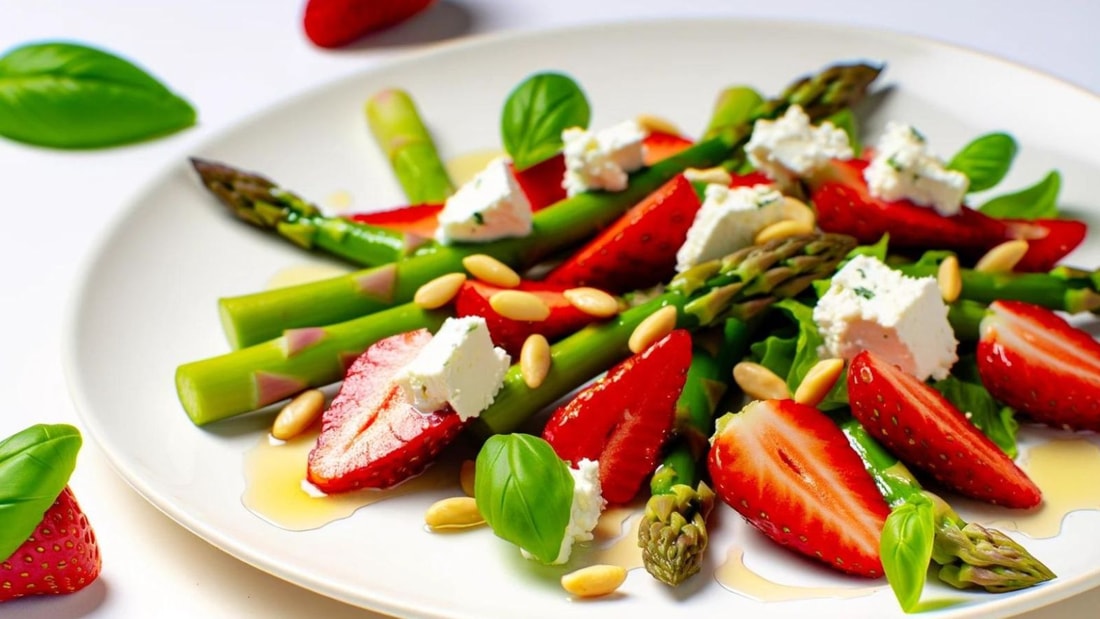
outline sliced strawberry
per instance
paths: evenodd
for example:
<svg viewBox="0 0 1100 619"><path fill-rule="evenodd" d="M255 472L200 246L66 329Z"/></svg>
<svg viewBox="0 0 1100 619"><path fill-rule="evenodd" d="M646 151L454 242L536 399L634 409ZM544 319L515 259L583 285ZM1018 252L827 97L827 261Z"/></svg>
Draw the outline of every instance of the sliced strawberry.
<svg viewBox="0 0 1100 619"><path fill-rule="evenodd" d="M443 208L443 204L422 204L402 207L381 211L348 215L348 219L358 222L417 235L429 239L434 237L438 224L438 214Z"/></svg>
<svg viewBox="0 0 1100 619"><path fill-rule="evenodd" d="M506 289L478 280L466 280L455 297L454 305L456 317L479 316L484 318L494 344L504 349L514 359L518 359L523 345L528 336L538 333L552 342L577 331L596 320L592 315L583 312L572 305L562 293L570 287L542 282L524 280L515 289L529 292L540 298L550 309L549 317L541 321L519 321L502 316L491 307L489 300L494 294Z"/></svg>
<svg viewBox="0 0 1100 619"><path fill-rule="evenodd" d="M862 175L868 161L855 159L848 161L834 161L813 180L811 199L817 212L819 226L823 231L850 234L862 243L874 243L888 232L892 247L920 250L937 248L952 250L972 259L1006 240L1022 238L1029 241L1029 250L1016 269L1022 271L1048 271L1084 239L1085 226L1082 222L1067 220L1037 220L1031 221L995 219L964 206L959 214L946 218L931 208L923 207L904 200L889 202L871 196Z"/></svg>
<svg viewBox="0 0 1100 619"><path fill-rule="evenodd" d="M1013 461L934 388L867 351L863 351L852 359L848 373L849 400L853 416L877 439L903 461L927 473L949 488L970 497L1008 507L1029 508L1038 505L1041 500L1041 491Z"/></svg>
<svg viewBox="0 0 1100 619"><path fill-rule="evenodd" d="M741 174L732 174L732 179L729 185L731 187L750 187L762 184L769 185L775 182L764 173L759 171L753 171Z"/></svg>
<svg viewBox="0 0 1100 619"><path fill-rule="evenodd" d="M879 542L889 508L840 429L823 413L812 407L789 400L752 401L741 412L727 415L719 420L708 457L708 468L718 496L764 534L778 543L844 572L869 577L880 577L883 573L879 552Z"/></svg>
<svg viewBox="0 0 1100 619"><path fill-rule="evenodd" d="M550 417L542 434L562 459L575 463L585 458L599 462L600 481L604 498L611 504L627 503L636 495L644 481L655 469L660 451L672 429L677 400L683 387L691 360L691 337L686 330L676 330L639 354L634 355L610 370L605 377L585 389Z"/></svg>
<svg viewBox="0 0 1100 619"><path fill-rule="evenodd" d="M691 184L681 174L648 196L547 275L546 281L567 286L591 286L618 293L648 287L667 280L674 274L677 251L684 242L688 231L700 206L700 201Z"/></svg>
<svg viewBox="0 0 1100 619"><path fill-rule="evenodd" d="M692 140L676 134L660 131L650 131L644 140L644 165L649 166L674 155L688 148L694 144Z"/></svg>
<svg viewBox="0 0 1100 619"><path fill-rule="evenodd" d="M978 368L983 383L996 399L1028 415L1036 421L1053 426L1079 430L1100 431L1100 344L1090 334L1074 327L1054 312L1038 306L1016 301L997 301L990 305L991 313L981 322L981 336L977 351Z"/></svg>
<svg viewBox="0 0 1100 619"><path fill-rule="evenodd" d="M566 198L566 191L563 184L563 180L565 173L564 155L559 154L521 171L516 171L513 165L513 172L518 183L528 199L533 213Z"/></svg>
<svg viewBox="0 0 1100 619"><path fill-rule="evenodd" d="M353 362L336 397L322 418L322 429L316 445L309 454L307 480L325 493L335 493L364 488L387 488L421 472L445 446L457 436L465 424L449 407L430 413L420 412L409 403L394 379L396 373L415 358L432 337L427 330L422 329L383 339L371 346Z"/></svg>
<svg viewBox="0 0 1100 619"><path fill-rule="evenodd" d="M65 594L79 591L97 579L101 569L101 558L96 537L87 518L77 502L70 488L66 487L47 511L33 533L10 557L0 562L0 602L27 596Z"/></svg>

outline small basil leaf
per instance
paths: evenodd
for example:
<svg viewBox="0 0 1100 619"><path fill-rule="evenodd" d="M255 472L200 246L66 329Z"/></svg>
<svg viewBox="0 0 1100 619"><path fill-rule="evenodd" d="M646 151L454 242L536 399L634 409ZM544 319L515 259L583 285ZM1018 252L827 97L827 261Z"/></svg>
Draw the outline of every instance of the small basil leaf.
<svg viewBox="0 0 1100 619"><path fill-rule="evenodd" d="M557 559L571 515L574 483L567 464L560 459L549 444L539 437L521 434L490 436L476 458L475 477L475 499L479 510L496 535L519 546L544 563L551 563Z"/></svg>
<svg viewBox="0 0 1100 619"><path fill-rule="evenodd" d="M562 131L572 127L587 128L590 120L590 107L583 91L570 77L559 73L537 73L527 78L510 93L504 105L501 123L502 142L517 170L526 169L557 154L563 148Z"/></svg>
<svg viewBox="0 0 1100 619"><path fill-rule="evenodd" d="M76 464L76 459L82 440L76 428L65 424L47 425L40 424L28 428L0 442L0 524L0 559L8 557L32 534L46 512L67 484Z"/></svg>
<svg viewBox="0 0 1100 619"><path fill-rule="evenodd" d="M860 157L862 150L862 145L859 136L857 120L855 115L850 108L843 108L829 116L826 120L847 134L854 157Z"/></svg>
<svg viewBox="0 0 1100 619"><path fill-rule="evenodd" d="M1016 438L1018 426L1013 409L997 403L989 392L980 384L966 382L954 376L950 376L933 384L934 388L938 391L966 416L969 421L986 435L1011 458L1015 458L1017 454L1017 443Z"/></svg>
<svg viewBox="0 0 1100 619"><path fill-rule="evenodd" d="M969 178L969 192L981 191L994 187L1005 177L1017 152L1017 144L1013 137L1005 133L991 133L979 137L962 148L947 164L947 168L961 172Z"/></svg>
<svg viewBox="0 0 1100 619"><path fill-rule="evenodd" d="M13 49L0 59L0 134L11 139L42 146L61 148L96 148L132 142L173 132L194 124L196 115L190 104L173 93L143 70L123 59L101 50L72 43L37 43Z"/></svg>
<svg viewBox="0 0 1100 619"><path fill-rule="evenodd" d="M886 519L880 542L880 556L887 579L903 611L910 612L916 608L925 584L933 548L935 528L934 508L929 500L916 494L907 502L894 509Z"/></svg>
<svg viewBox="0 0 1100 619"><path fill-rule="evenodd" d="M1055 170L1050 172L1040 181L1034 185L1017 192L993 198L981 206L979 210L985 214L993 217L1027 219L1052 218L1058 217L1057 200L1061 184L1061 178L1059 172Z"/></svg>

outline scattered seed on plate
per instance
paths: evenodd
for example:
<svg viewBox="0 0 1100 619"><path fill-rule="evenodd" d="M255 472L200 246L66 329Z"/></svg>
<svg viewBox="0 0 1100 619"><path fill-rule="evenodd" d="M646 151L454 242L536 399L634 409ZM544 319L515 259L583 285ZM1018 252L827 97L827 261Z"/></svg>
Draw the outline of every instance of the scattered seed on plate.
<svg viewBox="0 0 1100 619"><path fill-rule="evenodd" d="M544 321L550 316L550 309L543 300L534 294L525 291L513 290L503 290L492 295L489 300L491 308L505 318L522 321Z"/></svg>
<svg viewBox="0 0 1100 619"><path fill-rule="evenodd" d="M484 524L484 519L477 508L475 499L468 496L452 497L440 500L430 505L425 514L425 522L428 527L434 530L471 527Z"/></svg>
<svg viewBox="0 0 1100 619"><path fill-rule="evenodd" d="M598 564L579 569L563 575L561 579L561 584L564 589L573 596L587 598L605 596L614 592L626 581L627 573L625 567L614 565Z"/></svg>
<svg viewBox="0 0 1100 619"><path fill-rule="evenodd" d="M616 315L619 310L619 304L615 297L604 291L597 288L587 287L578 287L565 290L562 295L569 301L572 306L585 313L595 317L604 318Z"/></svg>
<svg viewBox="0 0 1100 619"><path fill-rule="evenodd" d="M628 342L629 349L634 353L640 353L670 333L675 329L678 313L676 307L671 305L660 308L641 321L630 335Z"/></svg>
<svg viewBox="0 0 1100 619"><path fill-rule="evenodd" d="M820 360L809 370L796 390L793 399L800 404L816 407L830 392L843 372L845 360L837 358Z"/></svg>
<svg viewBox="0 0 1100 619"><path fill-rule="evenodd" d="M321 390L312 389L300 393L281 409L273 423L271 434L274 438L281 440L289 440L301 434L313 424L324 410L325 396Z"/></svg>
<svg viewBox="0 0 1100 619"><path fill-rule="evenodd" d="M790 397L789 390L784 380L765 366L752 362L740 362L734 366L732 374L735 381L744 393L751 398L759 400L774 399L785 399Z"/></svg>
<svg viewBox="0 0 1100 619"><path fill-rule="evenodd" d="M431 280L420 286L414 294L413 303L424 309L436 309L445 305L453 299L466 279L466 274L457 272L443 275Z"/></svg>
<svg viewBox="0 0 1100 619"><path fill-rule="evenodd" d="M528 388L535 389L541 386L551 367L551 353L548 341L542 334L531 334L526 339L521 349L520 360L521 374Z"/></svg>
<svg viewBox="0 0 1100 619"><path fill-rule="evenodd" d="M986 273L1006 273L1011 272L1026 253L1029 246L1026 240L1018 239L1004 242L992 248L977 261L973 270Z"/></svg>
<svg viewBox="0 0 1100 619"><path fill-rule="evenodd" d="M502 262L486 254L474 254L463 258L462 263L465 269L476 278L487 283L504 288L513 288L519 285L521 279L519 274Z"/></svg>
<svg viewBox="0 0 1100 619"><path fill-rule="evenodd" d="M940 290L942 299L947 303L951 303L958 299L962 289L961 273L958 260L954 255L945 258L939 265L937 275L937 283Z"/></svg>

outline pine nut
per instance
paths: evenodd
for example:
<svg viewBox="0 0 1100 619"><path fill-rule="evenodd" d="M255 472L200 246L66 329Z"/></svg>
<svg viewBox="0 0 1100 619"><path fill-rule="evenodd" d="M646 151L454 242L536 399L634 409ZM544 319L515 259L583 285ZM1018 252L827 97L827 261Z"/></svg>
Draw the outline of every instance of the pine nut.
<svg viewBox="0 0 1100 619"><path fill-rule="evenodd" d="M620 566L599 564L582 568L566 574L561 577L561 584L564 589L573 596L586 598L603 596L613 593L625 582L627 575L626 569Z"/></svg>
<svg viewBox="0 0 1100 619"><path fill-rule="evenodd" d="M664 118L648 114L640 114L635 119L639 126L647 133L660 132L680 136L681 132L675 124Z"/></svg>
<svg viewBox="0 0 1100 619"><path fill-rule="evenodd" d="M754 243L758 245L774 240L809 234L813 232L814 227L812 223L793 219L786 219L767 226L760 230L755 236Z"/></svg>
<svg viewBox="0 0 1100 619"><path fill-rule="evenodd" d="M606 318L616 315L619 310L618 301L611 295L600 289L588 287L579 287L565 290L562 295L569 301L572 306L585 313L598 318Z"/></svg>
<svg viewBox="0 0 1100 619"><path fill-rule="evenodd" d="M959 264L957 257L952 255L947 257L940 263L937 274L937 283L940 290L942 299L947 303L951 303L958 299L962 288L961 274Z"/></svg>
<svg viewBox="0 0 1100 619"><path fill-rule="evenodd" d="M271 434L275 438L281 440L289 440L301 434L313 424L323 411L326 397L322 391L315 389L303 391L282 408L274 421Z"/></svg>
<svg viewBox="0 0 1100 619"><path fill-rule="evenodd" d="M751 398L756 400L775 399L786 399L791 396L784 380L769 369L762 365L751 362L740 362L734 366L732 374L735 381L742 391Z"/></svg>
<svg viewBox="0 0 1100 619"><path fill-rule="evenodd" d="M687 168L683 173L684 177L691 182L714 184L729 186L733 180L732 176L728 171L721 167L714 167L705 169L691 168Z"/></svg>
<svg viewBox="0 0 1100 619"><path fill-rule="evenodd" d="M542 383L550 370L551 362L550 346L546 338L539 334L532 334L526 338L521 350L520 359L521 374L526 385L532 389L538 388Z"/></svg>
<svg viewBox="0 0 1100 619"><path fill-rule="evenodd" d="M799 403L814 407L821 403L832 389L843 372L845 360L837 358L819 360L808 372L796 390L793 399Z"/></svg>
<svg viewBox="0 0 1100 619"><path fill-rule="evenodd" d="M677 307L669 305L659 309L642 320L632 332L628 341L628 347L635 354L640 353L659 340L672 332L676 325L677 315Z"/></svg>
<svg viewBox="0 0 1100 619"><path fill-rule="evenodd" d="M489 302L492 309L505 318L521 321L544 321L550 314L550 309L542 299L532 293L516 290L506 290L495 293L490 297Z"/></svg>
<svg viewBox="0 0 1100 619"><path fill-rule="evenodd" d="M808 224L812 227L816 225L816 215L812 208L796 198L785 196L782 210L784 219L800 221Z"/></svg>
<svg viewBox="0 0 1100 619"><path fill-rule="evenodd" d="M463 258L462 262L465 269L476 278L487 283L504 288L515 288L520 282L521 278L513 269L496 259L486 254L474 254Z"/></svg>
<svg viewBox="0 0 1100 619"><path fill-rule="evenodd" d="M988 273L1010 273L1026 253L1029 246L1026 240L1017 239L1004 242L992 248L977 261L973 270Z"/></svg>
<svg viewBox="0 0 1100 619"><path fill-rule="evenodd" d="M479 525L485 522L477 508L475 499L468 496L452 497L440 500L432 504L425 513L425 523L433 530L470 527Z"/></svg>
<svg viewBox="0 0 1100 619"><path fill-rule="evenodd" d="M453 299L466 279L466 275L462 273L449 273L431 280L420 286L414 294L413 302L418 306L424 309L436 309L445 305Z"/></svg>
<svg viewBox="0 0 1100 619"><path fill-rule="evenodd" d="M467 459L463 461L460 468L459 477L460 486L465 494L470 497L475 497L475 479L476 461Z"/></svg>

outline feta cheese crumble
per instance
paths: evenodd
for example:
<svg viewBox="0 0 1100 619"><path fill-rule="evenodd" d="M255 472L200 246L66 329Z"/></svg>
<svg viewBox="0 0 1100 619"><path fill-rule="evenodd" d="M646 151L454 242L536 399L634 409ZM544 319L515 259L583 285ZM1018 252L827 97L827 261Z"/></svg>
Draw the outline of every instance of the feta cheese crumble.
<svg viewBox="0 0 1100 619"><path fill-rule="evenodd" d="M810 175L830 159L846 160L853 158L853 151L846 133L827 120L816 127L810 123L809 117L799 105L791 105L782 117L775 120L759 120L755 122L750 139L745 148L750 163L769 177L782 183L789 183L797 178Z"/></svg>
<svg viewBox="0 0 1100 619"><path fill-rule="evenodd" d="M569 471L574 481L573 499L570 509L570 518L565 531L558 556L551 564L558 565L566 563L570 558L573 546L577 542L593 540L593 533L606 502L603 497L599 477L599 462L587 459L581 459L576 468L569 467ZM521 547L522 555L530 560L533 556Z"/></svg>
<svg viewBox="0 0 1100 619"><path fill-rule="evenodd" d="M960 212L963 199L969 186L969 179L964 173L945 169L943 162L929 151L924 137L911 126L890 121L874 150L874 157L863 173L872 196L889 201L905 199L922 206L931 206L942 216L951 216Z"/></svg>
<svg viewBox="0 0 1100 619"><path fill-rule="evenodd" d="M895 271L876 258L865 256L856 256L834 275L829 289L814 308L813 319L825 341L824 347L828 356L850 359L865 348L923 381L930 376L938 380L946 378L957 359L957 341L947 319L948 308L943 301L935 277L912 278Z"/></svg>
<svg viewBox="0 0 1100 619"><path fill-rule="evenodd" d="M682 245L677 252L677 271L681 272L699 263L724 256L739 249L752 245L756 234L765 227L785 218L785 200L782 194L769 185L731 188L720 184L707 184L704 201L697 213Z"/></svg>
<svg viewBox="0 0 1100 619"><path fill-rule="evenodd" d="M570 196L590 190L623 191L627 186L628 174L642 167L644 163L646 132L636 120L628 120L597 132L592 132L576 127L564 130L562 134L566 170L562 185Z"/></svg>
<svg viewBox="0 0 1100 619"><path fill-rule="evenodd" d="M438 410L448 403L463 421L477 416L492 403L503 382L504 376L510 365L510 357L503 349L493 346L484 317L471 316L462 318L448 318L430 341L409 364L399 371L395 379L407 398L417 409L427 412Z"/></svg>
<svg viewBox="0 0 1100 619"><path fill-rule="evenodd" d="M436 235L438 242L446 244L456 241L484 242L507 237L522 237L528 235L532 230L531 204L516 179L507 159L499 156L489 162L485 168L457 190L446 202L438 217L439 226Z"/></svg>

